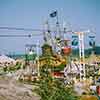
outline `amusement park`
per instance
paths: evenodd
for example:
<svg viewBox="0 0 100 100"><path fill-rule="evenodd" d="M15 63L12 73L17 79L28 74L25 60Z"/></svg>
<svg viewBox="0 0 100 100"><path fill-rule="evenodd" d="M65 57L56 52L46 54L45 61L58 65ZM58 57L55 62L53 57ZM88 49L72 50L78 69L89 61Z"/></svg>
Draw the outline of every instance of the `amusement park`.
<svg viewBox="0 0 100 100"><path fill-rule="evenodd" d="M20 38L22 39L29 38L30 41L33 37L37 36L36 41L34 42L26 42L28 43L24 45L24 51L22 55L8 54L2 54L0 51L0 89L1 87L0 94L0 100L100 100L100 53L98 54L99 49L97 50L96 38L96 34L95 30L89 29L81 29L75 30L71 27L70 29L70 24L67 25L60 20L60 15L58 10L52 10L48 15L49 17L42 25L43 28L39 29L33 28L29 28L4 26L0 26L0 31L8 31L12 32L16 31L15 33L19 31L23 31L28 33L30 34L0 34L0 39L8 38L11 39L15 38L17 43L17 39ZM88 49L86 45L88 45L89 49ZM41 35L41 39L39 39L40 37ZM34 33L36 32L37 34Z"/></svg>

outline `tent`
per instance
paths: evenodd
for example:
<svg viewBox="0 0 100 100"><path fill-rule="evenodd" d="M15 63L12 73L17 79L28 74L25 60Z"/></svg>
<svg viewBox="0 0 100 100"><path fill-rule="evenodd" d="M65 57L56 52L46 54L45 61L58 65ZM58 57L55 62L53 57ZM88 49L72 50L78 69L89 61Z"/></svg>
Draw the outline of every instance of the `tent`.
<svg viewBox="0 0 100 100"><path fill-rule="evenodd" d="M5 55L0 55L0 65L7 64L16 64L16 61L13 59Z"/></svg>
<svg viewBox="0 0 100 100"><path fill-rule="evenodd" d="M73 75L81 73L80 72L80 67L79 69L80 65L72 61L70 62L72 63L67 64L67 65L64 70L64 74L65 76L70 75L72 75L73 73Z"/></svg>

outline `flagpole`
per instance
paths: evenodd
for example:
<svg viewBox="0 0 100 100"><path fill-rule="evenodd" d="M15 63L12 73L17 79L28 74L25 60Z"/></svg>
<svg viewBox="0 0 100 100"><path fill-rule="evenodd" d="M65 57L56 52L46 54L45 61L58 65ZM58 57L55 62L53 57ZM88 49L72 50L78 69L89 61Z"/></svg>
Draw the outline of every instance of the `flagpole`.
<svg viewBox="0 0 100 100"><path fill-rule="evenodd" d="M58 11L55 12L57 12L56 19L56 24L60 25L59 24L58 15Z"/></svg>
<svg viewBox="0 0 100 100"><path fill-rule="evenodd" d="M61 37L62 38L60 31L60 28L58 15L58 11L56 11L57 13L56 18L56 22L57 32L59 35L59 39Z"/></svg>

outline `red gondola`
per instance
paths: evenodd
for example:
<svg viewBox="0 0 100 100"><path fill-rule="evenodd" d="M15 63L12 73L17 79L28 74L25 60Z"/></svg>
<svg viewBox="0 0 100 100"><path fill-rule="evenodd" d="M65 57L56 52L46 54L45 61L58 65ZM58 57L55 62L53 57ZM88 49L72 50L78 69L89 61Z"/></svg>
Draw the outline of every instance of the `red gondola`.
<svg viewBox="0 0 100 100"><path fill-rule="evenodd" d="M71 53L71 47L63 47L62 50L63 54L68 55Z"/></svg>

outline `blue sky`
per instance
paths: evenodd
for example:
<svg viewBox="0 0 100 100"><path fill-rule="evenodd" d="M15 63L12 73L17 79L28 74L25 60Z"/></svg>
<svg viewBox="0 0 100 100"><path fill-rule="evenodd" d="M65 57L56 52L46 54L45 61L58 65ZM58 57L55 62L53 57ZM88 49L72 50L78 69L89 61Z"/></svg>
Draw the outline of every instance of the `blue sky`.
<svg viewBox="0 0 100 100"><path fill-rule="evenodd" d="M53 25L54 23L54 19L50 18L49 15L53 10L58 10L59 20L62 24L63 22L70 23L72 28L76 30L81 29L79 28L83 29L88 30L86 29L94 30L96 33L96 44L99 45L100 41L99 36L100 38L100 27L99 29L100 23L100 19L99 21L100 15L100 0L0 0L0 26L17 27L31 28L35 29L39 28L39 29L43 28L43 23L48 19ZM5 53L18 52L20 53L24 52L25 48L25 44L30 43L36 43L37 39L38 39L41 41L43 41L41 36L38 35L31 38L0 38L0 53ZM22 31L0 30L0 34L29 34L33 32L30 32ZM36 31L35 33L37 34ZM34 32L33 33L34 35Z"/></svg>

